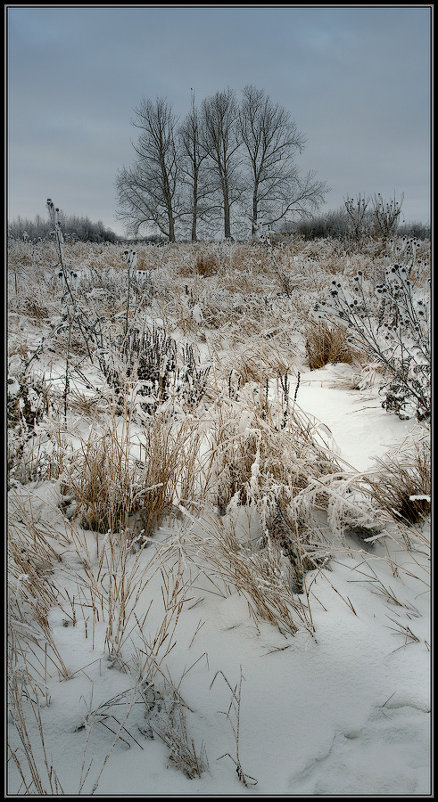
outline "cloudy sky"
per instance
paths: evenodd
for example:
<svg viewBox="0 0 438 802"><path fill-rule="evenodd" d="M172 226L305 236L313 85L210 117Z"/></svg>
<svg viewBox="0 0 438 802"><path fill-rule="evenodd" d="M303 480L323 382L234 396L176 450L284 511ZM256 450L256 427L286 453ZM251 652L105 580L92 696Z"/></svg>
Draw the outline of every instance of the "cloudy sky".
<svg viewBox="0 0 438 802"><path fill-rule="evenodd" d="M311 169L331 187L324 210L339 208L345 197L380 192L387 199L404 194L403 213L406 221L428 222L430 202L431 6L334 7L189 7L107 6L34 7L12 6L6 7L7 32L8 218L44 216L47 196L68 213L100 220L119 234L124 230L116 218L115 173L134 161L134 109L143 98L165 97L182 119L189 108L192 88L197 102L229 86L239 94L245 85L252 83L288 110L308 142L297 163L304 172Z"/></svg>

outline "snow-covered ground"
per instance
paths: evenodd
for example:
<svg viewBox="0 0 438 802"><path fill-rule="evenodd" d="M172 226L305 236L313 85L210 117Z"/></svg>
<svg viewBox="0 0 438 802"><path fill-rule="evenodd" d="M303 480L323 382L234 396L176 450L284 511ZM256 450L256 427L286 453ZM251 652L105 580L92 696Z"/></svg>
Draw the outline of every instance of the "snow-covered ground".
<svg viewBox="0 0 438 802"><path fill-rule="evenodd" d="M254 599L245 587L222 579L206 548L235 520L251 539L252 509L232 503L224 516L212 506L188 510L183 501L140 550L122 547L119 562L111 563L119 549L110 536L83 529L79 518L66 514L61 478L18 483L9 491L9 515L20 537L54 542L58 558L34 569L54 595L41 631L51 634L45 649L22 631L26 654L17 649L8 673L18 698L9 708L7 794L37 793L36 788L51 794L143 795L427 795L431 793L430 691L431 679L428 521L404 533L386 516L365 537L351 531L334 540L329 560L305 574L305 592L291 595L295 633L257 614ZM419 424L384 412L375 386L357 390L353 366L337 364L310 371L301 360L296 407L351 475L372 471L376 460L418 435ZM71 411L69 422L73 451L94 425ZM16 603L28 574L10 580L11 599ZM120 581L124 580L131 595L122 611ZM41 694L39 703L27 696L33 684ZM262 576L254 593L265 593Z"/></svg>

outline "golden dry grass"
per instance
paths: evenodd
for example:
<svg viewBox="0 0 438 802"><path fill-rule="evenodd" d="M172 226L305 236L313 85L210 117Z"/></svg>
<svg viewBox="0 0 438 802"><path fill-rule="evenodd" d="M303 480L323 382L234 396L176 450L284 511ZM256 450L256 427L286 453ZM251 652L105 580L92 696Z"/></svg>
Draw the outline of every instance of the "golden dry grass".
<svg viewBox="0 0 438 802"><path fill-rule="evenodd" d="M92 431L87 440L82 440L80 451L64 472L66 488L73 495L81 524L87 529L102 533L123 531L133 537L141 536L143 540L149 537L162 522L165 515L171 512L176 495L181 492L186 499L192 498L196 476L194 465L197 454L197 437L189 420L174 424L158 413L144 424L140 433L133 434L131 424L132 409L125 408L126 417L122 422L116 418L97 436ZM140 456L133 459L132 452L133 446Z"/></svg>
<svg viewBox="0 0 438 802"><path fill-rule="evenodd" d="M369 490L372 501L396 520L408 525L422 522L430 512L431 474L430 440L426 437L418 443L398 453L390 454L385 458L377 461L378 470L364 478L364 484Z"/></svg>
<svg viewBox="0 0 438 802"><path fill-rule="evenodd" d="M348 334L346 329L341 326L332 326L322 321L318 321L312 326L308 327L305 334L306 340L306 353L308 364L311 370L315 370L324 366L330 363L342 363L351 364L355 358L355 354L348 341Z"/></svg>
<svg viewBox="0 0 438 802"><path fill-rule="evenodd" d="M208 255L200 255L197 257L195 269L197 275L203 277L216 275L219 269L219 263L217 257L213 254Z"/></svg>

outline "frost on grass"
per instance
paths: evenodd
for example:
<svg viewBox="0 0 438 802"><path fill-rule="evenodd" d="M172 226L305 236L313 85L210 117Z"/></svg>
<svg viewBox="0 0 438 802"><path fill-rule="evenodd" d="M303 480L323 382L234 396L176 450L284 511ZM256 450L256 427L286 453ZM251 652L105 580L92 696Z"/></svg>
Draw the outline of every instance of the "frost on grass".
<svg viewBox="0 0 438 802"><path fill-rule="evenodd" d="M10 793L145 793L164 793L244 794L256 783L259 794L338 793L359 793L427 793L430 521L429 260L427 245L390 240L379 251L368 243L347 252L340 242L271 241L136 247L135 259L120 246L66 241L9 243L8 457L9 481L8 585L9 783ZM313 307L325 300L325 321L309 324Z"/></svg>

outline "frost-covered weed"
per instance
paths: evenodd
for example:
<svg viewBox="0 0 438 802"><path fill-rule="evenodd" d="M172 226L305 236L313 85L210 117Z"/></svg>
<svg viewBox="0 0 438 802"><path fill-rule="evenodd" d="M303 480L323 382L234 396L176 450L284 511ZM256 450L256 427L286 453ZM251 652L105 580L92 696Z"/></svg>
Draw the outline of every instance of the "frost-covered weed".
<svg viewBox="0 0 438 802"><path fill-rule="evenodd" d="M44 473L43 458L35 459L36 455L40 454L40 443L38 443L38 426L48 416L51 404L49 388L44 380L27 374L22 365L8 377L7 390L8 447L8 479L9 483L17 481L30 481ZM16 368L19 363L15 360Z"/></svg>
<svg viewBox="0 0 438 802"><path fill-rule="evenodd" d="M383 282L376 285L374 294L370 290L361 271L355 276L352 291L335 279L331 284L331 303L323 301L315 307L321 317L341 323L347 330L351 342L365 349L383 368L387 378L382 390L386 396L381 406L388 410L396 412L401 418L409 418L414 412L420 421L430 417L430 406L431 354L430 349L429 288L418 290L409 277L409 267L395 265L385 271Z"/></svg>
<svg viewBox="0 0 438 802"><path fill-rule="evenodd" d="M178 349L175 339L169 337L164 328L157 327L141 332L137 327L131 327L124 336L120 335L98 351L99 364L108 383L114 390L119 403L123 403L123 390L126 385L133 382L137 384L137 392L141 409L148 414L154 414L160 406L171 398L193 408L199 404L205 392L210 366L201 367L199 359L195 354L193 346L188 344Z"/></svg>

